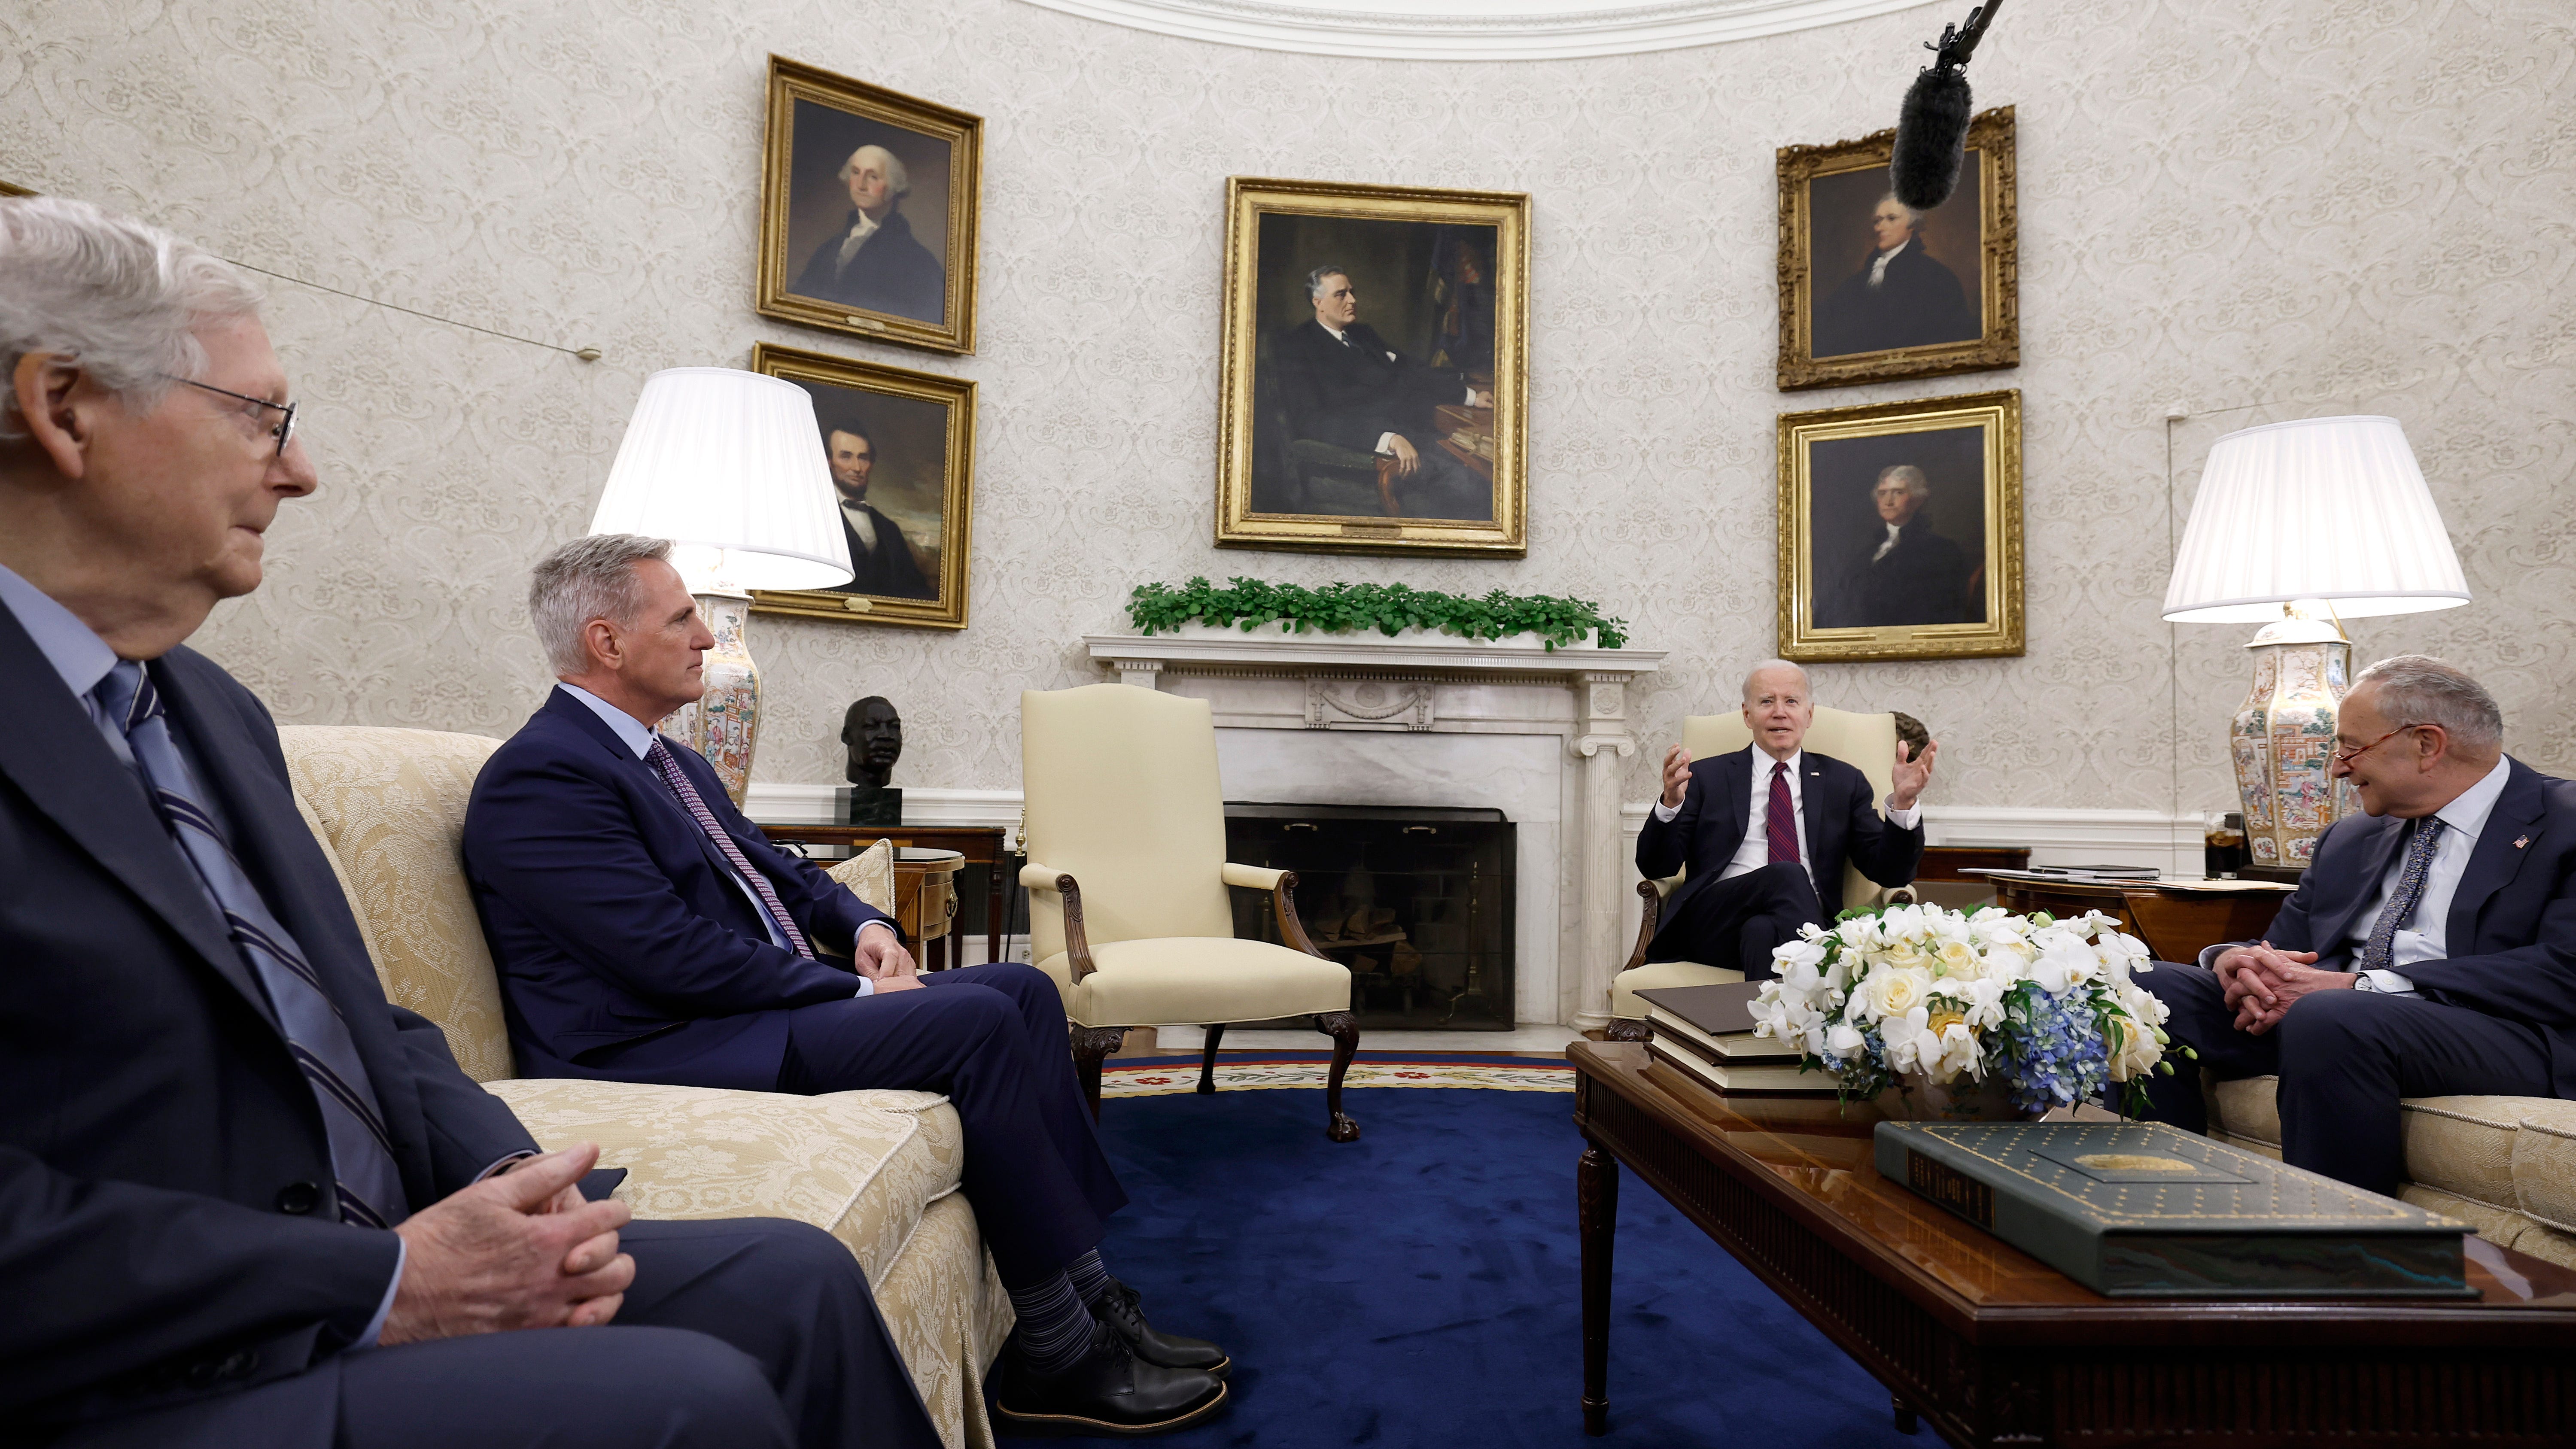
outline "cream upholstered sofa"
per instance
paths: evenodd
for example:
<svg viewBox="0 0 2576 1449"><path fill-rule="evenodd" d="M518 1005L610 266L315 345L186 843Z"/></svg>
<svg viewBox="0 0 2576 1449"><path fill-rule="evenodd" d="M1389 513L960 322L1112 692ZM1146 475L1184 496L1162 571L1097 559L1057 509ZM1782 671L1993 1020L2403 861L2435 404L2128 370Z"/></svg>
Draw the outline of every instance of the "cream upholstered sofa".
<svg viewBox="0 0 2576 1449"><path fill-rule="evenodd" d="M765 1216L799 1219L833 1232L857 1258L948 1449L981 1449L993 1442L980 1384L1013 1319L959 1184L963 1153L960 1119L944 1097L924 1092L860 1091L819 1096L516 1077L496 977L461 867L459 839L471 784L498 741L479 736L386 728L288 727L279 731L299 804L339 875L389 998L438 1022L463 1069L508 1104L543 1145L597 1141L603 1166L629 1169L617 1193L642 1218L678 1219ZM892 883L885 853L835 872L879 909L891 909Z"/></svg>
<svg viewBox="0 0 2576 1449"><path fill-rule="evenodd" d="M1635 1037L1647 1010L1638 990L1742 981L1741 969L1686 962L1644 963L1643 955L1657 927L1661 902L1683 883L1683 874L1641 882L1635 887L1644 904L1639 932L1627 963L1612 982L1613 1037ZM1899 738L1893 714L1864 714L1817 707L1802 747L1856 767L1869 779L1876 800L1883 802L1892 789L1894 753ZM1685 718L1682 745L1694 761L1747 748L1753 739L1740 713ZM1847 864L1842 890L1846 908L1878 903L1893 894Z"/></svg>
<svg viewBox="0 0 2576 1449"><path fill-rule="evenodd" d="M2408 1100L2400 1104L2406 1176L2398 1194L2403 1200L2468 1221L2487 1241L2566 1266L2576 1267L2576 1101L2486 1096L2452 1096ZM2280 1128L2273 1076L2210 1083L2210 1135L2248 1150L2279 1158Z"/></svg>

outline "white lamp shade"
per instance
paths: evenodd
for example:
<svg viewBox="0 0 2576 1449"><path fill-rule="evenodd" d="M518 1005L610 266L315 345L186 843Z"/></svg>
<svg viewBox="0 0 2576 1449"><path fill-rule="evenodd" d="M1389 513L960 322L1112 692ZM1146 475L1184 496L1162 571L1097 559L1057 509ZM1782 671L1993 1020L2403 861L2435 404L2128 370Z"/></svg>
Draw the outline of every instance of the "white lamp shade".
<svg viewBox="0 0 2576 1449"><path fill-rule="evenodd" d="M2287 422L2230 433L2212 446L2171 576L2162 617L2176 623L2268 622L2282 617L2282 603L2320 599L2344 617L2420 612L2465 604L2471 595L2431 494L2398 421L2389 417L2349 416Z"/></svg>
<svg viewBox="0 0 2576 1449"><path fill-rule="evenodd" d="M628 533L667 538L676 544L674 562L695 590L712 583L737 589L815 590L849 582L854 573L811 397L785 380L741 370L699 367L662 370L646 379L591 524L591 533Z"/></svg>

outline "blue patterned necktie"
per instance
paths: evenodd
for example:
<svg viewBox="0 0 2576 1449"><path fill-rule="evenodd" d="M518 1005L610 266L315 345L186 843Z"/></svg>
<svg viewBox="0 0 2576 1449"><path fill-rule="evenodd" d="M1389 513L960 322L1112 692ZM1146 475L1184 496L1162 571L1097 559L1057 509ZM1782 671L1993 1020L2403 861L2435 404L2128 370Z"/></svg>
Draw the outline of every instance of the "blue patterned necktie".
<svg viewBox="0 0 2576 1449"><path fill-rule="evenodd" d="M669 789L747 885L757 892L758 900L781 931L782 937L799 956L813 960L815 953L768 879L752 865L715 817L660 736L656 735L645 759L659 771Z"/></svg>
<svg viewBox="0 0 2576 1449"><path fill-rule="evenodd" d="M2401 873L2365 944L2360 969L2366 971L2391 969L2395 934L2411 923L2445 824L2437 817L2420 817L2413 826L2413 834Z"/></svg>
<svg viewBox="0 0 2576 1449"><path fill-rule="evenodd" d="M371 1083L344 1019L295 942L269 910L205 807L196 779L177 747L156 689L141 665L121 660L96 689L101 704L124 733L157 812L227 925L232 941L259 980L285 1032L288 1047L312 1089L328 1134L341 1220L364 1226L386 1228L408 1216L407 1200Z"/></svg>

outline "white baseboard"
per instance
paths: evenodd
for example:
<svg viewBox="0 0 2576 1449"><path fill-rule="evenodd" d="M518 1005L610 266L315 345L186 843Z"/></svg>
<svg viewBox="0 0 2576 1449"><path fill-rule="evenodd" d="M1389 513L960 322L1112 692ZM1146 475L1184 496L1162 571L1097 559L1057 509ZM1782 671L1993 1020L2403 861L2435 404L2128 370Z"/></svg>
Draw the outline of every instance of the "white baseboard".
<svg viewBox="0 0 2576 1449"><path fill-rule="evenodd" d="M1022 816L1022 795L1017 790L985 790L903 786L905 817L910 824L1000 826L1016 833ZM836 822L837 785L784 784L754 780L746 791L745 811L754 821L787 824L826 824Z"/></svg>

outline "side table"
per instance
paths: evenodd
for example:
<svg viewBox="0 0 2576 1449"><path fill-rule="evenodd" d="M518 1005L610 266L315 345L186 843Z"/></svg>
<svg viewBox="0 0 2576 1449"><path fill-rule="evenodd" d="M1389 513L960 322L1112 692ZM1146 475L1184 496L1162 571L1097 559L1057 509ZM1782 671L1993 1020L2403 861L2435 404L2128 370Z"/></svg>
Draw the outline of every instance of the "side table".
<svg viewBox="0 0 2576 1449"><path fill-rule="evenodd" d="M2043 910L2062 917L2094 909L2119 918L2123 929L2139 937L2156 959L2186 963L2196 962L2203 947L2220 942L2259 939L2290 892L2244 883L2220 883L2206 888L2174 882L2037 881L1998 874L1992 877L1999 906L2017 914Z"/></svg>
<svg viewBox="0 0 2576 1449"><path fill-rule="evenodd" d="M946 970L959 964L957 943L952 923L958 906L953 877L966 862L962 851L906 846L895 849L896 924L915 945L923 970Z"/></svg>
<svg viewBox="0 0 2576 1449"><path fill-rule="evenodd" d="M986 911L987 960L1001 960L1009 885L1018 878L1006 828L998 826L857 826L833 824L763 824L758 826L774 844L831 846L856 851L882 838L891 841L899 850L905 847L951 850L960 853L963 865L982 864L988 868Z"/></svg>

